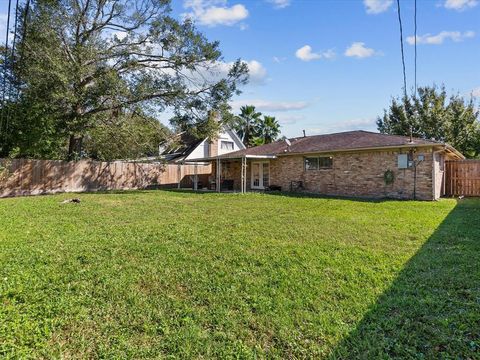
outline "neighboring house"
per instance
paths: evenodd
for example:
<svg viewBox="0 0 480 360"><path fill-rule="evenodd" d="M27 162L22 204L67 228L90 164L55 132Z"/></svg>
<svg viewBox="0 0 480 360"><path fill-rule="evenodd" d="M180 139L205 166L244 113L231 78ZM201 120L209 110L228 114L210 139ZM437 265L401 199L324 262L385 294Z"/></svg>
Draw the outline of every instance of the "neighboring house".
<svg viewBox="0 0 480 360"><path fill-rule="evenodd" d="M409 137L388 135L364 131L352 131L340 133L301 137L241 150L222 155L204 157L201 161L212 161L216 181L222 184L226 181L233 184L233 189L243 191L279 187L284 191L295 190L329 195L369 197L415 198L427 200L438 199L443 193L445 160L464 159L463 155L449 145L441 142Z"/></svg>
<svg viewBox="0 0 480 360"><path fill-rule="evenodd" d="M175 135L159 146L159 156L170 163L183 164L196 159L212 157L229 153L245 149L245 146L235 132L229 128L225 128L219 133L217 138L213 139L198 139L184 132Z"/></svg>

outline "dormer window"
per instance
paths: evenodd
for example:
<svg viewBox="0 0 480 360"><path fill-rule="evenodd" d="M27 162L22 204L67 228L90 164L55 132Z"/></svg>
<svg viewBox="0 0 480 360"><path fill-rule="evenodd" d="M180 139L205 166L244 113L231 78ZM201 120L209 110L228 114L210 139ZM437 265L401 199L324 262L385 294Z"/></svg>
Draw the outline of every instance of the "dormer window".
<svg viewBox="0 0 480 360"><path fill-rule="evenodd" d="M228 141L223 141L222 139L220 146L221 149L224 150L230 150L230 151L234 150L234 142Z"/></svg>

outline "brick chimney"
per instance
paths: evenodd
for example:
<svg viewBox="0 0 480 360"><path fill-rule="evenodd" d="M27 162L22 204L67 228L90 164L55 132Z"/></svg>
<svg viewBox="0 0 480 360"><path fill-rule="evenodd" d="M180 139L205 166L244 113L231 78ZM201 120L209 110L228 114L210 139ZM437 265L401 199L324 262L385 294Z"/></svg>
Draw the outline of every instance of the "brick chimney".
<svg viewBox="0 0 480 360"><path fill-rule="evenodd" d="M212 140L209 139L208 142L209 149L208 151L209 157L214 157L218 155L218 138L216 138Z"/></svg>
<svg viewBox="0 0 480 360"><path fill-rule="evenodd" d="M216 134L215 138L213 139L208 139L209 150L208 148L209 157L214 157L218 156L218 152L219 142L218 138L220 134ZM218 113L212 110L209 114L210 119L211 119L217 122L217 123L220 122L220 118Z"/></svg>

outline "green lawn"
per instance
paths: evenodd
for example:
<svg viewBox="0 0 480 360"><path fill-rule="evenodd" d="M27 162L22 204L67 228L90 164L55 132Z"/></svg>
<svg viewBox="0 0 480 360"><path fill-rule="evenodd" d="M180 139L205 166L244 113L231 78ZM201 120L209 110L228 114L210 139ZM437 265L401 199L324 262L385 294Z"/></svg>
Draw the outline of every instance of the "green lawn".
<svg viewBox="0 0 480 360"><path fill-rule="evenodd" d="M329 359L426 358L479 359L480 352L480 200L445 200L438 202L361 201L254 194L200 194L160 191L78 195L82 204L59 204L71 194L0 200L0 358L325 358Z"/></svg>

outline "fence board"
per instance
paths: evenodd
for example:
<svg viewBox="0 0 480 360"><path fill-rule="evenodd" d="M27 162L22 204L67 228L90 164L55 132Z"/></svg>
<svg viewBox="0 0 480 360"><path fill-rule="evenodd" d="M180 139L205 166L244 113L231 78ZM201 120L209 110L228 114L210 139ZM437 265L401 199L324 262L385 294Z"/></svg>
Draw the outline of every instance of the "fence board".
<svg viewBox="0 0 480 360"><path fill-rule="evenodd" d="M161 186L176 186L179 182L186 186L191 186L193 176L195 172L195 165L181 165L157 163L119 162L99 162L88 160L82 160L73 162L48 160L12 159L14 160L0 159L0 164L7 170L3 172L0 166L0 197L42 194L64 192L75 192L105 190L120 190L137 189ZM211 165L202 165L198 164L196 173L204 179L210 175L212 171Z"/></svg>
<svg viewBox="0 0 480 360"><path fill-rule="evenodd" d="M447 161L446 164L446 196L480 196L480 160L457 160L455 161Z"/></svg>

